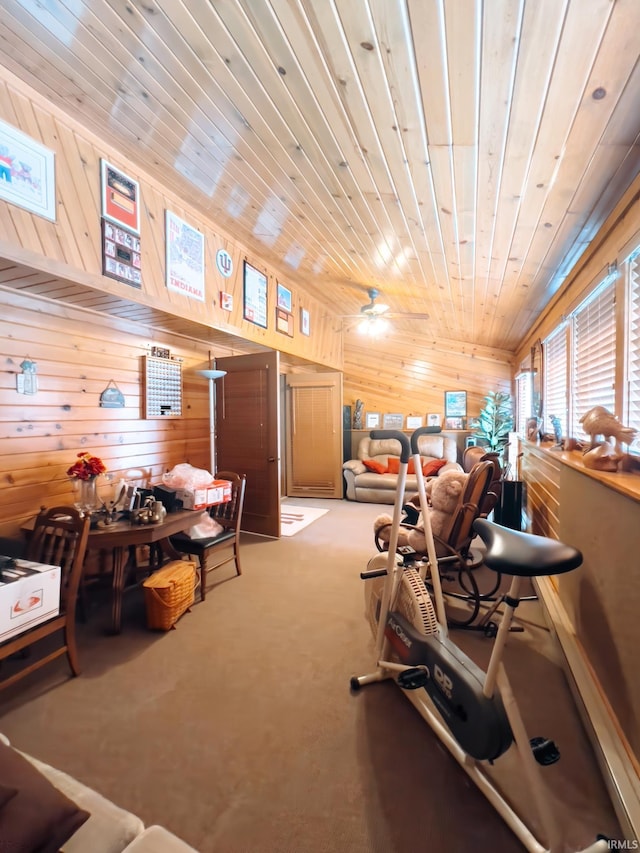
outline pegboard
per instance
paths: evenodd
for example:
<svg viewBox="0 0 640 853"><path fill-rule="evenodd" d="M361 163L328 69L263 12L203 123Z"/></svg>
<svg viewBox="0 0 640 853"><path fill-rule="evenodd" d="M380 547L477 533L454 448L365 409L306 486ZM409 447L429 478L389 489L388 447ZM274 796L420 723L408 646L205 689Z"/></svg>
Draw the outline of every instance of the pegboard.
<svg viewBox="0 0 640 853"><path fill-rule="evenodd" d="M164 419L182 416L182 363L169 359L143 355L144 411L143 417L147 419Z"/></svg>

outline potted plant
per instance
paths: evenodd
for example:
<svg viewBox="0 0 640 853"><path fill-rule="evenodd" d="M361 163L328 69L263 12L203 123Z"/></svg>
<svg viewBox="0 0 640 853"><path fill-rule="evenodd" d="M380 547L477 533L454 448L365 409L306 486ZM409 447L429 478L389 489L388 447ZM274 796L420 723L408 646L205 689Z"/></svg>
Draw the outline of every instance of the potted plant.
<svg viewBox="0 0 640 853"><path fill-rule="evenodd" d="M487 446L489 451L496 452L501 455L508 440L508 434L511 430L513 425L511 402L511 395L505 392L493 391L485 396L485 407L480 411L478 428L474 436L482 441L483 446Z"/></svg>

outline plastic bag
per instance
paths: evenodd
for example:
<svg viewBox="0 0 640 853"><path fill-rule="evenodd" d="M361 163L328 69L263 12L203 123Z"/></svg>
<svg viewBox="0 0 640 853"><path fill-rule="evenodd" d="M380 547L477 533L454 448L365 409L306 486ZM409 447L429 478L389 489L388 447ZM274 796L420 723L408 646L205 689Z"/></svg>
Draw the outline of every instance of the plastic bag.
<svg viewBox="0 0 640 853"><path fill-rule="evenodd" d="M208 486L212 482L213 478L212 474L208 471L204 469L198 469L188 463L180 463L170 471L162 475L163 484L171 488L177 489L179 488L194 489Z"/></svg>
<svg viewBox="0 0 640 853"><path fill-rule="evenodd" d="M191 539L209 538L214 537L223 532L224 528L206 513L203 513L197 524L188 529L187 534Z"/></svg>

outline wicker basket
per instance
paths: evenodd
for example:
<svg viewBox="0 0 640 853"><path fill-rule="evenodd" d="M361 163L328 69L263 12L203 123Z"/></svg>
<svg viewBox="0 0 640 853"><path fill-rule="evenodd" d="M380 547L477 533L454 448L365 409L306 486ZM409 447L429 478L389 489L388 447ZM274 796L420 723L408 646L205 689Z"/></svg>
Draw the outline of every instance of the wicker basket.
<svg viewBox="0 0 640 853"><path fill-rule="evenodd" d="M194 602L198 572L194 562L176 560L169 563L143 581L147 620L147 628L166 631L174 627L175 623L185 611L189 609Z"/></svg>

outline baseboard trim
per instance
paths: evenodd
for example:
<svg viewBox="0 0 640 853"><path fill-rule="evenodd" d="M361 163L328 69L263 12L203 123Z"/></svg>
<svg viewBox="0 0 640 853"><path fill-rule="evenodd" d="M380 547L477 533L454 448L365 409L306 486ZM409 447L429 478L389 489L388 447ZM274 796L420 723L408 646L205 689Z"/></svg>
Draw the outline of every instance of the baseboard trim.
<svg viewBox="0 0 640 853"><path fill-rule="evenodd" d="M577 637L572 623L550 578L536 578L535 584L550 627L556 634L565 659L565 669L576 704L592 744L621 827L629 839L640 839L640 774L638 770L638 760L634 755L622 731L618 720Z"/></svg>

